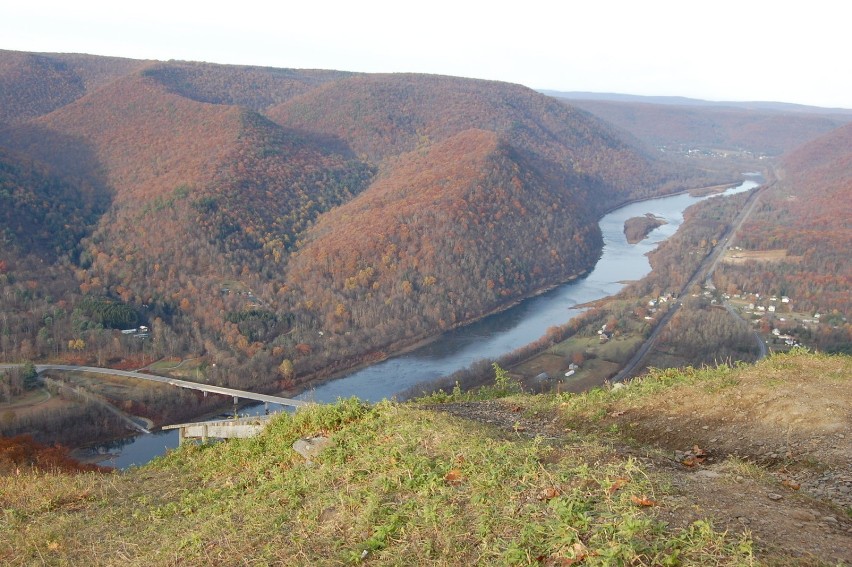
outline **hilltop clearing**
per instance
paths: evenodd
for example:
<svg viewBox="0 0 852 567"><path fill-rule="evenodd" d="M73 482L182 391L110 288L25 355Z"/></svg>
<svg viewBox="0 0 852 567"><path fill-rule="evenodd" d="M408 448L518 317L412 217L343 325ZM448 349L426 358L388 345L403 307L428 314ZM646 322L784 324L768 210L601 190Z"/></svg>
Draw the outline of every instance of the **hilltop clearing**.
<svg viewBox="0 0 852 567"><path fill-rule="evenodd" d="M411 404L380 403L371 407L353 400L315 407L275 419L259 437L200 447L190 444L149 465L120 474L70 476L30 472L0 478L0 501L5 521L0 527L0 559L17 565L31 562L140 565L144 564L281 563L300 565L374 564L711 565L825 565L852 561L849 483L851 443L842 431L849 431L852 360L797 352L772 357L752 367L654 372L626 386L577 394L524 396L499 368L495 385L473 393L438 394ZM307 461L290 448L298 438L324 436L329 444Z"/></svg>

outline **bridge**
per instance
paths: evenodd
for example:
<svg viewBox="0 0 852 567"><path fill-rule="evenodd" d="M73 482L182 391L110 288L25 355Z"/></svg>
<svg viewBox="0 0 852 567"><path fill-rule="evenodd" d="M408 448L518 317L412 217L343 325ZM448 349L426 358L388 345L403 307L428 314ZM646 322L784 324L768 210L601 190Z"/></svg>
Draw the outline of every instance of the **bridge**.
<svg viewBox="0 0 852 567"><path fill-rule="evenodd" d="M35 364L35 370L40 373L46 370L84 372L131 378L161 383L183 388L191 389L233 397L236 404L239 399L244 399L267 403L272 403L297 408L309 405L305 401L240 390L207 384L136 372L97 367L53 364ZM0 364L0 369L23 366L19 364Z"/></svg>
<svg viewBox="0 0 852 567"><path fill-rule="evenodd" d="M200 439L202 443L207 443L209 438L218 438L223 439L252 437L263 431L271 416L257 416L233 420L225 420L201 422L187 423L162 426L163 430L179 429L179 444L183 444L188 439Z"/></svg>

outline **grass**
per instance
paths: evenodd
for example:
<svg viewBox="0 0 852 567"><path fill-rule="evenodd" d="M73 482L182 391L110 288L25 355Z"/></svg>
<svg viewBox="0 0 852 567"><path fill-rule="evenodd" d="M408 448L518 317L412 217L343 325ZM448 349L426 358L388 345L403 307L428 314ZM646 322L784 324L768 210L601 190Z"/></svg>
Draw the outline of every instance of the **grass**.
<svg viewBox="0 0 852 567"><path fill-rule="evenodd" d="M0 478L0 565L100 565L344 565L348 564L403 565L748 565L757 563L749 536L725 532L702 518L673 528L660 515L679 495L667 474L614 448L628 444L625 431L604 419L615 411L679 392L724 392L737 387L744 373L758 374L760 380L790 379L791 369L813 368L848 380L848 362L798 352L775 356L755 367L653 371L623 389L596 389L584 394L526 395L508 373L496 366L495 384L470 393L456 389L404 404L387 402L371 405L352 399L277 416L261 436L204 446L187 445L144 467L110 475L62 475L31 471ZM529 437L455 417L425 405L499 398L524 417L557 417L556 425L585 424L583 435L568 429L560 436ZM297 438L327 435L331 444L309 464L290 448ZM721 471L763 483L774 482L758 464L729 458Z"/></svg>
<svg viewBox="0 0 852 567"><path fill-rule="evenodd" d="M153 363L148 366L148 369L153 372L181 378L186 378L192 380L205 376L205 370L206 362L201 358L188 359L178 360L164 359Z"/></svg>
<svg viewBox="0 0 852 567"><path fill-rule="evenodd" d="M559 442L502 435L494 430L412 404L365 404L352 399L277 417L260 437L206 446L187 445L145 467L122 474L64 476L32 472L0 479L0 562L10 564L169 565L245 564L334 565L366 563L380 565L569 565L578 561L586 565L736 565L752 563L750 541L718 531L704 520L675 531L656 519L654 504L666 499L666 485L633 459L617 457L605 441L592 437L567 437ZM289 448L297 438L327 434L332 444L309 464ZM503 372L493 386L476 394L481 399L517 394L517 385ZM470 398L471 394L454 392L445 396ZM593 393L588 402L605 394Z"/></svg>
<svg viewBox="0 0 852 567"><path fill-rule="evenodd" d="M0 565L98 565L277 565L528 565L747 565L755 563L750 537L719 530L704 518L673 528L659 518L676 491L665 474L612 447L624 432L603 420L615 410L682 391L716 393L737 388L744 373L756 374L761 381L783 384L798 367L819 370L835 381L848 378L848 363L800 352L773 357L755 367L653 371L624 389L595 389L584 394L525 395L508 373L495 366L495 384L473 392L447 391L407 404L384 402L370 406L353 398L276 417L261 436L204 446L187 445L144 467L110 475L62 475L31 471L0 477ZM427 408L426 404L491 400L502 398L526 417L557 416L560 424L589 423L584 435L569 430L557 437L525 437ZM295 439L326 435L331 444L309 464L291 449ZM767 483L765 471L753 463L729 458L726 472Z"/></svg>

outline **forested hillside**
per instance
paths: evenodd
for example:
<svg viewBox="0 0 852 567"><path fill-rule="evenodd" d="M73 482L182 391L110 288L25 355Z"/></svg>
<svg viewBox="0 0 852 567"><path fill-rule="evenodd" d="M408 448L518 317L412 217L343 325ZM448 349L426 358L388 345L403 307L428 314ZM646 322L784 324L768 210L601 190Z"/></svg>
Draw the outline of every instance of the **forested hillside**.
<svg viewBox="0 0 852 567"><path fill-rule="evenodd" d="M3 359L58 357L103 364L131 357L202 356L211 363L205 379L246 388L274 387L355 364L481 316L582 271L594 262L601 244L595 220L605 210L628 200L722 180L719 175L660 160L655 152L590 115L519 85L445 77L410 75L360 75L338 72L142 61L84 56L0 52L0 80L14 104L5 105L0 132L6 207L2 219L5 237ZM130 323L150 326L151 340L143 345L111 329ZM116 321L101 319L91 306L108 305L128 315ZM45 262L23 262L36 252Z"/></svg>
<svg viewBox="0 0 852 567"><path fill-rule="evenodd" d="M15 155L0 146L0 261L10 262L14 257L33 255L48 262L54 262L62 256L73 252L80 239L96 221L106 203L91 199L87 191L70 181L54 175L45 167L26 158Z"/></svg>
<svg viewBox="0 0 852 567"><path fill-rule="evenodd" d="M143 75L155 79L177 94L196 101L240 106L259 111L284 102L297 95L305 93L322 84L352 75L344 72L319 70L300 70L259 67L240 67L190 62L155 63L144 70Z"/></svg>
<svg viewBox="0 0 852 567"><path fill-rule="evenodd" d="M16 124L46 114L80 98L85 94L115 79L147 65L146 61L77 54L37 54L0 50L0 124Z"/></svg>
<svg viewBox="0 0 852 567"><path fill-rule="evenodd" d="M833 349L848 351L852 346L852 327L845 318L850 316L852 280L849 252L852 248L852 135L852 125L846 125L801 147L785 156L781 178L774 189L764 195L758 207L738 236L738 244L747 250L784 251L770 259L725 264L715 277L731 291L738 290L790 297L792 308L798 311L823 314L824 318L814 332L823 336L820 342Z"/></svg>
<svg viewBox="0 0 852 567"><path fill-rule="evenodd" d="M619 201L682 187L695 180L696 172L658 162L650 151L586 113L519 85L438 76L396 74L358 76L327 84L269 110L267 115L281 123L344 140L360 156L377 163L448 138L472 128L499 133L552 183L570 186L581 184L591 189L590 206L608 207Z"/></svg>
<svg viewBox="0 0 852 567"><path fill-rule="evenodd" d="M585 269L597 256L601 240L593 226L583 190L550 186L494 132L467 130L442 142L401 156L361 196L328 213L308 232L288 272L287 296L310 300L297 302L294 310L305 328L319 328L338 339L332 353L351 353L353 343L385 348L473 319L506 303ZM357 339L345 339L351 332Z"/></svg>

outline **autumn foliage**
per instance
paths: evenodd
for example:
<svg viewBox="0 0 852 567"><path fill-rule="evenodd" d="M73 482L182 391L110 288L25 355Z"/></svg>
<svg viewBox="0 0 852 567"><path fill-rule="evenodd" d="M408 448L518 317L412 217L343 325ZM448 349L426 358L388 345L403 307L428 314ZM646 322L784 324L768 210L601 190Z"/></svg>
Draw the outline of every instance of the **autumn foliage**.
<svg viewBox="0 0 852 567"><path fill-rule="evenodd" d="M59 445L49 446L43 445L35 441L28 434L11 437L0 436L0 475L19 473L23 470L35 469L48 472L64 472L68 473L85 472L108 472L111 468L81 463L70 456L68 449Z"/></svg>
<svg viewBox="0 0 852 567"><path fill-rule="evenodd" d="M818 341L828 348L849 348L852 329L840 317L849 314L850 303L849 292L852 287L852 268L849 261L849 251L852 247L852 198L852 125L847 125L803 146L785 157L782 172L776 188L765 194L756 211L738 234L738 243L747 250L786 250L786 255L777 262L754 261L738 265L724 265L717 275L722 286L728 289L791 297L791 307L797 311L823 312L829 320L834 313L836 320L820 327L818 333L834 335Z"/></svg>
<svg viewBox="0 0 852 567"><path fill-rule="evenodd" d="M4 359L72 358L101 365L148 357L199 355L211 362L205 379L242 388L272 388L381 358L396 349L477 318L585 270L593 264L602 245L596 218L619 203L706 183L709 175L667 162L589 114L519 85L447 77L403 74L382 75L103 58L78 55L38 55L0 51L0 91L17 93L0 118L0 166L3 248L0 353ZM110 329L127 325L150 327L144 342ZM106 306L121 318L107 321L93 305ZM286 377L278 370L288 360Z"/></svg>

